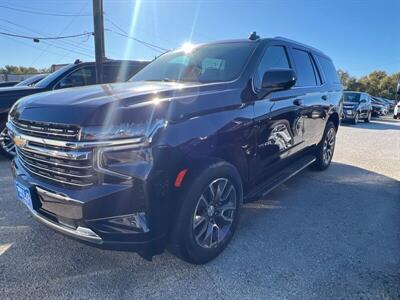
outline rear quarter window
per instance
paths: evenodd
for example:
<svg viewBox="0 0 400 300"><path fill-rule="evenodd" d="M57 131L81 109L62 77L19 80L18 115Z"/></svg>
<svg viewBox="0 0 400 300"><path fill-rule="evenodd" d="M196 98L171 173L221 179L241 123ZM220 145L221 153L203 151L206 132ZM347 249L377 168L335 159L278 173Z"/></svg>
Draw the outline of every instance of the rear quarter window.
<svg viewBox="0 0 400 300"><path fill-rule="evenodd" d="M317 54L317 58L321 66L326 79L329 83L340 84L340 80L337 73L336 69L331 60L325 57L319 56Z"/></svg>

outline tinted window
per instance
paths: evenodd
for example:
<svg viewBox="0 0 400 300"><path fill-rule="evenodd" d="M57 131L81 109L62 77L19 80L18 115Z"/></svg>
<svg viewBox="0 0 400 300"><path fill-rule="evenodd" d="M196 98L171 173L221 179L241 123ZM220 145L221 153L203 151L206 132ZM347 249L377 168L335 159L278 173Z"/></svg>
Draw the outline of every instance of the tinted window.
<svg viewBox="0 0 400 300"><path fill-rule="evenodd" d="M254 86L257 88L261 88L262 79L265 72L271 69L289 69L290 66L285 48L281 46L272 46L267 48L257 70L257 73L254 79Z"/></svg>
<svg viewBox="0 0 400 300"><path fill-rule="evenodd" d="M125 63L123 62L122 64L118 64L112 65L108 64L103 67L103 82L106 83L118 82L122 82L126 81L139 71L139 70L143 68L145 64L140 63L140 64L129 63Z"/></svg>
<svg viewBox="0 0 400 300"><path fill-rule="evenodd" d="M223 43L221 44L214 44L196 47L190 51L176 51L167 53L159 57L131 78L132 81L167 81L190 82L199 82L203 83L214 82L229 81L238 77L249 59L256 46L256 43Z"/></svg>
<svg viewBox="0 0 400 300"><path fill-rule="evenodd" d="M297 79L296 86L314 86L317 84L312 61L310 56L308 52L296 49L293 49L293 57L296 68Z"/></svg>
<svg viewBox="0 0 400 300"><path fill-rule="evenodd" d="M336 70L331 60L327 58L319 56L318 55L318 59L320 63L326 78L329 83L340 83L340 81Z"/></svg>
<svg viewBox="0 0 400 300"><path fill-rule="evenodd" d="M352 102L356 103L360 102L360 98L361 94L359 93L346 93L348 92L344 93L344 102Z"/></svg>
<svg viewBox="0 0 400 300"><path fill-rule="evenodd" d="M65 77L58 83L56 88L60 88L75 87L89 85L94 84L96 83L96 79L95 68L91 66L92 67L84 67L77 70L73 72Z"/></svg>
<svg viewBox="0 0 400 300"><path fill-rule="evenodd" d="M63 67L50 74L43 79L38 82L35 86L41 88L47 88L51 84L58 78L69 71L69 70L73 68L74 66L75 65L71 64Z"/></svg>

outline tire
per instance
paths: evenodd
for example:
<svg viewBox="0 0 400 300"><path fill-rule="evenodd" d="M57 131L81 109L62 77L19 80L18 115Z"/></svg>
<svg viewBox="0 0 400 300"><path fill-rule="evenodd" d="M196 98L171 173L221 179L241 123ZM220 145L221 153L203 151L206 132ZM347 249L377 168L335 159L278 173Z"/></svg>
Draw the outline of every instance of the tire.
<svg viewBox="0 0 400 300"><path fill-rule="evenodd" d="M352 121L353 124L356 125L358 124L359 117L359 113L357 112L353 120Z"/></svg>
<svg viewBox="0 0 400 300"><path fill-rule="evenodd" d="M7 130L7 128L5 128L1 131L0 136L0 153L4 156L10 159L12 159L15 155L15 146L13 142L8 135Z"/></svg>
<svg viewBox="0 0 400 300"><path fill-rule="evenodd" d="M369 123L370 123L371 119L371 117L372 113L370 111L365 119L364 117L364 122Z"/></svg>
<svg viewBox="0 0 400 300"><path fill-rule="evenodd" d="M396 119L398 118L397 115L394 115L393 118Z"/></svg>
<svg viewBox="0 0 400 300"><path fill-rule="evenodd" d="M331 162L334 153L336 138L336 128L333 122L329 121L325 128L324 134L321 141L318 145L315 151L316 161L312 165L312 169L320 171L327 169Z"/></svg>
<svg viewBox="0 0 400 300"><path fill-rule="evenodd" d="M205 264L220 254L228 244L232 237L237 226L239 215L239 208L242 201L243 194L241 178L235 167L228 163L223 161L212 164L202 171L190 182L182 196L181 206L179 212L172 229L169 247L169 251L180 258L192 264ZM222 192L218 198L217 196L218 187ZM222 207L226 208L222 213Z"/></svg>

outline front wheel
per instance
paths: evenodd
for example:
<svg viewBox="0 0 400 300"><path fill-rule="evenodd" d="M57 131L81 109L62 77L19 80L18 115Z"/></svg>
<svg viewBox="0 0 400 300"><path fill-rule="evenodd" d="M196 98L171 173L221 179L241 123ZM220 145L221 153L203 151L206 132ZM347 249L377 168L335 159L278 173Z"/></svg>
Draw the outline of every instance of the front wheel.
<svg viewBox="0 0 400 300"><path fill-rule="evenodd" d="M359 113L357 112L353 120L352 121L354 125L357 125L358 123L359 117Z"/></svg>
<svg viewBox="0 0 400 300"><path fill-rule="evenodd" d="M225 162L219 162L210 166L203 171L191 182L183 196L181 208L172 230L171 239L169 250L177 256L188 262L196 264L204 264L218 256L225 248L231 239L236 229L239 216L239 206L242 200L242 184L239 174L233 166Z"/></svg>
<svg viewBox="0 0 400 300"><path fill-rule="evenodd" d="M326 126L325 131L323 137L321 141L318 145L315 152L316 156L316 160L312 166L316 170L324 170L329 167L330 164L333 157L335 147L336 139L336 128L333 122L328 122Z"/></svg>
<svg viewBox="0 0 400 300"><path fill-rule="evenodd" d="M0 153L6 157L12 159L16 154L15 145L14 143L8 134L7 129L8 128L4 128L0 134Z"/></svg>

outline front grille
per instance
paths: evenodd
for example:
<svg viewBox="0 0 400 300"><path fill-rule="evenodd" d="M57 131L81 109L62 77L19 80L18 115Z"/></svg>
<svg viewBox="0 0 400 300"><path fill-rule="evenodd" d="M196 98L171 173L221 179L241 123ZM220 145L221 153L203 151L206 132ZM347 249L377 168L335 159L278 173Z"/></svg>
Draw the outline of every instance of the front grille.
<svg viewBox="0 0 400 300"><path fill-rule="evenodd" d="M32 136L46 138L61 140L70 141L78 141L80 137L80 127L72 125L56 124L52 123L36 122L23 120L13 119L12 122L13 126L20 132Z"/></svg>
<svg viewBox="0 0 400 300"><path fill-rule="evenodd" d="M72 187L76 187L81 188L90 186L98 182L98 174L94 168L93 149L75 149L68 146L71 141L78 141L80 132L80 128L72 126L59 124L47 124L35 122L17 120L13 119L12 125L17 134L23 134L22 139L26 139L26 143L16 146L17 159L27 171L33 175L50 182ZM59 141L54 145L50 145L55 141Z"/></svg>
<svg viewBox="0 0 400 300"><path fill-rule="evenodd" d="M37 146L33 150L28 147L17 148L17 154L19 162L31 173L36 176L38 176L48 181L60 183L64 185L78 187L87 187L93 185L98 179L97 174L94 170L93 165L93 161L91 153L87 156L87 159L78 160L74 159L62 158L55 155L50 155L45 151L41 152Z"/></svg>

